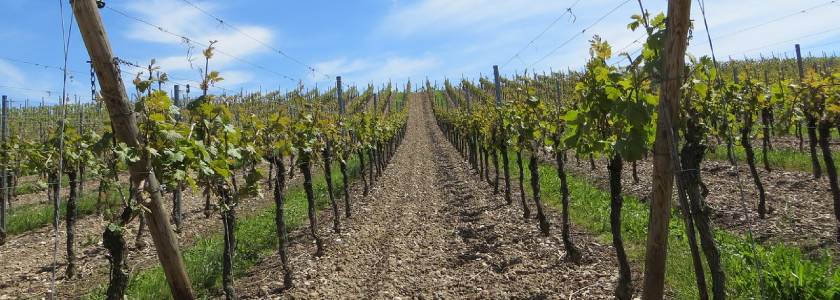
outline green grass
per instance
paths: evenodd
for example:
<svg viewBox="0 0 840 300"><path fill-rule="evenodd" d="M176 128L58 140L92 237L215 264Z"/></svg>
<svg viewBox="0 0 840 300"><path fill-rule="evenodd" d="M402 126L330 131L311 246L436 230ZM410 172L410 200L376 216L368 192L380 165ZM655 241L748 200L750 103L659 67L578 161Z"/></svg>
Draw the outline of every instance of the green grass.
<svg viewBox="0 0 840 300"><path fill-rule="evenodd" d="M25 195L45 191L47 188L47 184L43 182L39 179L38 180L23 183L19 183L15 188L15 195ZM61 185L65 187L69 184L69 178L67 175L63 175L62 178ZM93 180L92 178L88 180Z"/></svg>
<svg viewBox="0 0 840 300"><path fill-rule="evenodd" d="M7 222L6 227L8 235L15 235L46 226L52 223L53 213L53 209L52 204L31 203L25 205L13 206L6 220ZM96 204L98 195L98 191L92 191L81 196L77 201L77 216L81 217L96 213ZM102 208L106 210L121 203L120 194L116 191L107 192L103 200L107 202L105 207ZM59 217L63 220L66 213L66 197L62 197L62 201L60 205L60 213ZM128 191L124 188L123 192L127 195Z"/></svg>
<svg viewBox="0 0 840 300"><path fill-rule="evenodd" d="M804 153L794 149L776 149L768 151L768 161L771 167L777 169L794 170L808 172L812 172L811 158L807 148ZM722 160L728 160L725 146L717 146L710 151L707 155L709 159ZM739 146L733 147L735 158L740 162L746 162L746 157L743 147ZM756 164L759 169L763 169L763 163L762 158L763 152L760 147L754 147L755 152ZM835 166L840 167L840 153L833 153L833 157ZM823 158L821 150L817 149L820 162L823 167L825 162Z"/></svg>
<svg viewBox="0 0 840 300"><path fill-rule="evenodd" d="M28 183L23 183L18 185L15 189L15 195L24 195L39 192L46 190L46 185L38 182L26 182Z"/></svg>
<svg viewBox="0 0 840 300"><path fill-rule="evenodd" d="M238 218L236 226L237 244L234 265L234 275L239 278L250 268L259 262L260 258L272 255L276 252L278 242L274 220L275 207L272 207L256 214ZM221 286L223 237L221 232L198 238L196 243L182 252L188 275L198 298L212 298L220 294ZM157 267L139 272L131 277L126 296L131 299L168 299L172 298L161 267ZM302 183L288 187L286 194L286 223L290 231L304 225L307 219L306 198ZM318 209L328 206L329 202L324 175L313 175L313 188ZM343 187L339 167L332 168L332 175L335 189L340 196ZM107 286L102 285L85 297L89 299L99 299L104 297ZM359 172L359 163L351 159L348 163L348 176L355 178ZM331 230L328 225L319 231ZM313 169L314 174L322 173ZM337 201L343 199L338 196Z"/></svg>
<svg viewBox="0 0 840 300"><path fill-rule="evenodd" d="M834 266L828 252L813 260L809 259L799 249L781 245L756 245L755 256L748 239L719 229L715 234L721 253L726 275L729 296L734 299L759 298L761 294L755 261L757 257L765 280L765 296L770 299L797 298L829 299L840 296L840 269ZM601 190L579 178L569 176L570 202L570 215L572 222L595 234L605 244L611 243L609 220L609 192ZM685 235L685 228L681 217L675 213L671 216L668 251L666 281L674 299L698 299L692 262ZM634 197L625 197L622 213L622 230L626 249L635 266L643 267L647 232L649 207ZM543 202L550 206L560 210L560 182L554 166L543 164L539 168ZM512 174L519 174L515 162L512 166ZM707 269L707 285L710 289L710 276ZM529 172L525 171L526 177L530 178Z"/></svg>

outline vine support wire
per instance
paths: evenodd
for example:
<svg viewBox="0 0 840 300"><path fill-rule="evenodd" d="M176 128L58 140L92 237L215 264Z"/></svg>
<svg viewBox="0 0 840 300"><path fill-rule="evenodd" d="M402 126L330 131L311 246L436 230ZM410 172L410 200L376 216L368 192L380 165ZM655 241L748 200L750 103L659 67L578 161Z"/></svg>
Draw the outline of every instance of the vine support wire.
<svg viewBox="0 0 840 300"><path fill-rule="evenodd" d="M623 1L603 15L597 19L590 25L574 35L553 49L547 54L542 57L531 64L530 63L530 67L533 67L554 54L559 50L568 44L573 40L578 37L584 34L590 29L597 25L610 15L616 11L630 1L630 0Z"/></svg>
<svg viewBox="0 0 840 300"><path fill-rule="evenodd" d="M196 45L203 47L209 47L211 44L202 43L192 38L186 36L182 34L176 33L168 29L122 11L109 6L105 9L107 9L116 13L124 17L156 29L161 32L178 38L187 44ZM227 52L215 49L215 52L226 56L230 58L252 67L275 75L281 78L294 82L295 78L273 70L266 67Z"/></svg>
<svg viewBox="0 0 840 300"><path fill-rule="evenodd" d="M766 298L765 291L765 281L762 271L762 265L761 260L758 256L753 231L753 222L749 212L749 207L747 203L739 166L734 157L729 158L733 163L733 167L735 171L737 185L739 192L743 212L747 222L748 238L753 256L757 274L762 299ZM713 61L717 70L718 66L716 59L712 40L710 37L709 29L705 9L705 0L697 0L698 4L700 8L708 40ZM731 143L733 134L731 126L727 126L727 142ZM722 100L723 109L726 110L728 106L728 102L725 96ZM720 72L716 72L717 76L716 80L719 84L722 82ZM729 156L733 156L734 154L728 153Z"/></svg>
<svg viewBox="0 0 840 300"><path fill-rule="evenodd" d="M69 25L65 27L64 16L64 9L63 0L58 0L60 11L63 54L63 78L62 95L60 101L60 106L62 110L62 115L60 119L58 164L56 173L57 178L55 184L59 192L54 195L53 200L53 206L54 210L53 219L53 248L52 259L53 257L52 267L50 289L49 297L54 300L57 294L56 285L57 254L58 250L58 227L60 208L60 203L61 173L63 169L64 141L64 133L67 114L66 107L68 72L67 68L72 25L73 26L74 17L71 13Z"/></svg>
<svg viewBox="0 0 840 300"><path fill-rule="evenodd" d="M314 74L321 74L325 79L322 80L330 79L330 74L326 74L319 71L314 67L305 63L298 59L289 55L288 53L261 40L246 32L226 21L204 9L189 0L180 0L183 2L194 8L203 14L215 20L221 25L226 26L261 45L266 48L282 56L299 65L304 67Z"/></svg>
<svg viewBox="0 0 840 300"><path fill-rule="evenodd" d="M506 61L502 66L503 69L506 66L515 58L516 58L523 62L523 64L527 65L522 59L519 55L531 46L538 40L543 36L554 26L568 13L572 19L573 17L572 24L576 19L576 18L572 10L581 0L577 0L568 7L544 29L535 37L532 39L524 46Z"/></svg>

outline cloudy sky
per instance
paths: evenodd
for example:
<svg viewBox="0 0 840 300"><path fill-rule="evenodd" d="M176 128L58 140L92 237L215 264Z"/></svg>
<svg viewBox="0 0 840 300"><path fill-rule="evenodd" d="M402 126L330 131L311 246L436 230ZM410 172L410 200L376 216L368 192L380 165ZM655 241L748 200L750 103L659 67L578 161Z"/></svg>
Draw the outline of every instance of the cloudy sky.
<svg viewBox="0 0 840 300"><path fill-rule="evenodd" d="M627 30L631 15L640 13L637 0L361 0L357 1L197 0L109 0L101 13L116 55L124 60L144 65L154 58L176 83L197 85L202 44L217 39L219 52L210 63L211 69L220 71L225 79L213 93L292 88L299 81L310 87L331 85L336 75L343 75L345 82L359 85L411 79L476 78L491 71L494 64L501 65L503 73L558 70L581 67L587 56L587 41L596 33L610 42L616 51L634 52L643 33ZM835 20L840 14L840 1L814 0L706 0L706 13L717 56L721 59L793 54L794 43L801 43L804 52L820 55L840 50L840 27ZM64 3L64 27L71 22L68 1L47 1L3 0L0 4L0 94L6 94L16 101L25 100L55 102L62 87L62 72L57 67L63 64L61 3ZM90 87L88 57L75 27L66 27L70 32L68 69L72 71L68 87L70 92L87 101ZM695 37L688 51L697 55L709 54L709 48L697 1L692 1L692 17L695 21ZM653 14L665 10L665 0L643 0L642 4ZM126 73L137 72L131 67L125 66ZM188 44L180 36L194 41ZM158 26L174 34L162 32Z"/></svg>

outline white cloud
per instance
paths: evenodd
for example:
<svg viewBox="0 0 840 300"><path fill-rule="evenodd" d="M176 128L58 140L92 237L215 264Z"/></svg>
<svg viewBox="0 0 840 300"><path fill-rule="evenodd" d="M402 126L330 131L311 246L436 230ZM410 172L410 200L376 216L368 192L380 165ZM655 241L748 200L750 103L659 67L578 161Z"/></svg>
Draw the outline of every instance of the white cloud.
<svg viewBox="0 0 840 300"><path fill-rule="evenodd" d="M226 88L235 88L240 86L253 80L255 76L251 73L246 71L236 70L223 70L219 72L223 75L220 75L225 79L216 85Z"/></svg>
<svg viewBox="0 0 840 300"><path fill-rule="evenodd" d="M217 50L210 61L210 69L216 69L233 64L251 66L239 59L247 61L249 56L264 52L265 48L263 48L246 35L238 33L232 34L221 33L210 33L204 36L204 40L210 41L215 40L219 42L214 45ZM184 54L174 55L157 59L158 64L165 70L170 71L179 71L199 68L203 68L204 64L204 58L201 53L203 47L195 45L197 47L190 50L191 54L187 56L186 49ZM254 38L263 41L271 41L271 32L267 29L255 26L249 26L247 27L237 27L242 31ZM207 42L200 42L207 45Z"/></svg>
<svg viewBox="0 0 840 300"><path fill-rule="evenodd" d="M795 42L804 44L828 38L840 36L840 29L837 25L835 19L840 10L840 3L835 3L810 10L804 13L800 10L817 6L827 2L822 0L794 1L770 1L747 0L743 1L727 1L707 8L708 19L711 33L717 54L723 56L731 55L735 58L741 58L745 55L757 56L761 53L767 55L772 51L793 52ZM700 28L697 33L702 36L695 37L694 45L688 50L697 53L708 54L708 43L702 25L699 9L695 9L694 13L698 21L695 27ZM743 29L749 29L738 33L734 33ZM794 15L780 19L780 18L792 14ZM825 33L809 36L821 32ZM750 11L748 15L743 12ZM751 28L756 25L762 25L757 27ZM836 30L825 32L831 29Z"/></svg>
<svg viewBox="0 0 840 300"><path fill-rule="evenodd" d="M25 77L21 71L16 67L4 60L0 59L0 77L5 84L10 85L19 85L24 83Z"/></svg>
<svg viewBox="0 0 840 300"><path fill-rule="evenodd" d="M543 15L550 15L563 11L569 5L568 1L544 0L511 0L507 1L489 0L461 0L457 1L445 0L425 0L403 6L399 6L384 18L382 29L388 32L402 35L450 33L461 31L478 32L500 27L536 16Z"/></svg>
<svg viewBox="0 0 840 300"><path fill-rule="evenodd" d="M314 65L314 68L318 70L323 73L330 74L344 74L356 72L370 67L370 62L360 59L352 60L352 61L345 58L339 58L331 60L328 61L320 62Z"/></svg>
<svg viewBox="0 0 840 300"><path fill-rule="evenodd" d="M493 64L501 65L565 11L575 0L430 0L401 1L391 0L384 16L372 16L382 21L366 33L374 44L389 46L364 49L366 43L358 43L359 47L372 55L348 56L339 51L332 58L313 65L320 73L344 76L345 82L363 84L407 77L441 79L445 76L456 78L462 75L474 78L480 73L488 74ZM731 54L739 59L744 51L763 48L746 54L753 55L781 50L792 50L794 42L801 42L805 46L830 42L840 36L840 30L801 39L797 37L837 27L833 22L840 9L840 2L727 37L720 37L735 30L766 22L828 1L824 0L785 1L781 0L705 0L709 23L719 59ZM505 67L503 71L576 69L583 65L587 57L588 40L596 33L612 44L616 53L637 38L644 38L642 32L632 32L627 29L631 14L639 14L638 4L632 0L535 66L531 65L619 4L623 0L581 0L573 9L574 18L566 15L541 38ZM209 17L180 1L162 0L136 0L125 4L132 13L175 32L195 38L197 42L205 43L210 40L219 40L218 50L259 63L254 57L269 51L246 36L221 25ZM275 80L256 75L258 71L246 64L218 52L210 63L211 69L222 70L225 87ZM165 45L180 45L183 41L147 25L133 22L127 34L130 39ZM688 51L700 55L709 53L701 16L696 2L692 2L692 18L695 22L695 37ZM165 71L186 71L190 69L185 49L157 59ZM278 35L268 27L241 25L237 26L251 36L272 44ZM666 10L666 1L643 0L644 7L654 14ZM215 14L227 2L213 1L196 4ZM319 74L305 74L310 83L333 81ZM194 66L204 65L200 47L193 50ZM639 46L637 42L624 50L633 53ZM186 77L199 77L191 70Z"/></svg>
<svg viewBox="0 0 840 300"><path fill-rule="evenodd" d="M440 66L440 60L431 56L414 57L392 56L381 58L372 58L356 59L350 60L346 58L338 58L318 63L314 66L323 72L343 76L344 81L353 84L360 85L364 85L368 83L383 83L392 79L396 83L403 82L410 77L417 78L425 76Z"/></svg>
<svg viewBox="0 0 840 300"><path fill-rule="evenodd" d="M371 71L370 78L374 81L379 81L381 82L392 79L403 80L410 77L418 77L424 75L433 68L439 66L439 60L433 57L410 58L400 57L394 57L388 59L379 67Z"/></svg>
<svg viewBox="0 0 840 300"><path fill-rule="evenodd" d="M574 1L538 0L421 0L409 4L397 5L384 17L378 29L383 33L404 38L426 38L435 41L431 55L440 58L442 68L434 70L436 76L457 76L465 72L487 72L490 65L504 63L566 9ZM767 55L772 51L792 51L794 43L799 42L804 46L826 44L840 36L840 29L833 20L840 11L840 3L826 4L826 0L785 1L781 0L706 0L706 11L717 54L723 58L730 54L740 59L744 54L757 57L760 52ZM532 64L592 23L623 1L615 0L579 1L573 9L576 20L562 19L541 38L506 66L505 71L532 69L542 70L576 68L583 65L587 57L588 41L595 33L610 42L616 52L627 45L626 52L634 52L642 43L631 44L638 37L643 43L645 38L642 32L631 32L626 26L630 21L630 15L639 13L637 1L630 1L536 65ZM692 2L692 18L695 22L695 37L688 51L702 56L709 53L700 10L696 2ZM664 11L667 3L663 1L643 0L643 5L652 15ZM730 36L719 37L734 31L788 16L780 20ZM803 13L799 11L822 4L826 5ZM813 36L805 36L833 28L838 29Z"/></svg>
<svg viewBox="0 0 840 300"><path fill-rule="evenodd" d="M252 67L245 61L256 63L251 58L256 55L270 51L254 39L270 44L273 44L275 33L267 27L252 25L237 25L238 31L222 25L196 9L180 1L158 0L148 0L146 1L133 1L127 6L130 11L153 24L158 25L173 33L193 39L188 55L187 45L184 40L142 23L134 23L126 34L128 38L145 42L184 46L180 53L157 58L158 63L165 72L176 72L187 71L203 68L204 58L201 53L205 45L214 40L219 42L215 45L217 50L210 62L210 70L219 70L233 65L237 66ZM222 76L228 79L224 86L230 86L247 83L256 77L249 71L225 71ZM214 14L220 7L212 2L193 2L199 7ZM190 77L196 73L189 72Z"/></svg>

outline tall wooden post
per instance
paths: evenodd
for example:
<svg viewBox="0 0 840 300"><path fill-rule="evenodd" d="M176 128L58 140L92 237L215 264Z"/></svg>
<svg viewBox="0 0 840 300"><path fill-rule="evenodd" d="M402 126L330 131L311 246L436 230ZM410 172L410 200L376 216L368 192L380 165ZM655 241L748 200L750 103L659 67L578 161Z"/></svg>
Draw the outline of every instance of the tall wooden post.
<svg viewBox="0 0 840 300"><path fill-rule="evenodd" d="M809 150L812 166L812 170L814 178L821 178L822 174L822 168L817 155L817 150L816 117L808 109L803 109L806 121L806 126L809 142ZM804 70L804 65L801 53L801 48L799 44L795 44L795 48L799 79L800 84L804 81L805 77Z"/></svg>
<svg viewBox="0 0 840 300"><path fill-rule="evenodd" d="M182 228L182 222L183 218L182 211L182 207L183 191L185 187L185 181L180 181L173 191L172 204L172 214L171 219L177 233L180 233ZM180 109L185 106L184 102L181 98L181 92L180 85L175 84L173 93L175 106ZM178 114L176 118L176 122L180 123L182 120L182 115Z"/></svg>
<svg viewBox="0 0 840 300"><path fill-rule="evenodd" d="M7 177L7 155L5 147L7 138L8 120L8 99L6 95L2 95L2 114L0 122L0 143L2 143L3 148L0 154L0 158L2 158L2 170L0 170L0 245L5 244L7 234L6 231L6 220L8 197L7 189L8 189L6 177Z"/></svg>
<svg viewBox="0 0 840 300"><path fill-rule="evenodd" d="M3 163L2 178L4 186L3 191L6 208L10 208L11 194L11 190L13 187L9 185L9 178L10 174L8 146L8 142L10 134L9 119L9 98L4 96L2 99L2 144L4 148L2 155Z"/></svg>
<svg viewBox="0 0 840 300"><path fill-rule="evenodd" d="M509 163L506 141L506 132L502 126L503 122L500 120L499 124L497 124L500 137L500 155L502 156L505 187L505 192L504 194L506 203L511 204L512 202L511 193ZM502 101L502 95L500 77L498 65L494 65L493 68L494 78L496 107L501 109Z"/></svg>
<svg viewBox="0 0 840 300"><path fill-rule="evenodd" d="M804 66L801 54L801 49L800 44L795 44L796 62L797 60L798 73L800 81L801 83L804 79Z"/></svg>
<svg viewBox="0 0 840 300"><path fill-rule="evenodd" d="M101 87L101 93L112 123L116 139L135 149L143 148L138 138L139 130L122 79L95 0L74 0L71 5L82 37L92 62ZM167 281L175 299L195 299L185 268L175 236L168 219L168 213L163 209L160 185L154 174L149 158L144 155L128 166L132 187L138 189L137 195L149 195L148 199L141 199L143 205L148 209L143 212L149 222L148 226L154 242L159 260L166 276Z"/></svg>
<svg viewBox="0 0 840 300"><path fill-rule="evenodd" d="M175 86L174 84L174 93L173 91L174 98L174 102L175 106L179 107L179 108L183 107L183 103L181 103L180 95L181 93L180 89L180 85L176 84Z"/></svg>
<svg viewBox="0 0 840 300"><path fill-rule="evenodd" d="M78 169L77 192L80 198L84 193L84 183L86 179L85 172L86 174L85 162L79 162ZM77 100L79 112L79 116L78 129L77 131L80 136L84 136L85 126L85 105L81 103L81 100Z"/></svg>
<svg viewBox="0 0 840 300"><path fill-rule="evenodd" d="M656 138L653 151L654 161L652 200L650 205L649 228L647 242L643 299L662 299L664 295L665 267L667 252L669 219L671 212L671 200L674 182L675 156L675 134L678 123L673 119L679 116L680 91L685 63L685 52L687 44L687 35L690 23L690 12L691 0L668 0L668 6L665 43L663 51L662 82L662 88L658 110L660 116L657 121Z"/></svg>
<svg viewBox="0 0 840 300"><path fill-rule="evenodd" d="M494 65L493 68L494 77L495 93L496 107L500 107L502 102L501 87L500 80L499 69L497 65Z"/></svg>
<svg viewBox="0 0 840 300"><path fill-rule="evenodd" d="M337 97L339 108L339 112L342 116L345 112L345 105L344 100L342 97L343 90L341 76L337 76L336 78L337 92Z"/></svg>

